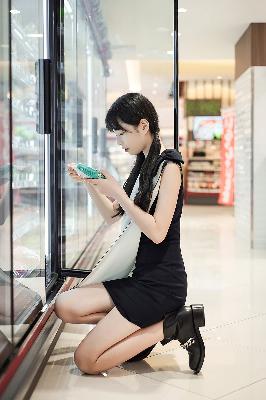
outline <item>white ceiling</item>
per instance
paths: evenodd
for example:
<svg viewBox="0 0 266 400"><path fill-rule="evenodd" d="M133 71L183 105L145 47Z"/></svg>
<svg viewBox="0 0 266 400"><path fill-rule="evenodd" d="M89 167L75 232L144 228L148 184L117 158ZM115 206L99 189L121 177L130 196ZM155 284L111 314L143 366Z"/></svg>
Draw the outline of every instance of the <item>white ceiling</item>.
<svg viewBox="0 0 266 400"><path fill-rule="evenodd" d="M139 91L148 97L161 112L161 120L167 121L162 125L166 126L168 122L172 127L172 114L169 119L165 110L173 110L173 100L168 98L168 94L170 90L173 77L173 55L166 52L173 50L173 36L171 35L173 31L173 11L174 4L173 0L102 0L101 3L103 15L108 29L108 38L111 44L112 58L109 62L111 69L111 75L107 81L107 105L111 103L122 94L131 91Z"/></svg>
<svg viewBox="0 0 266 400"><path fill-rule="evenodd" d="M203 60L234 59L234 48L235 44L251 22L266 22L266 0L178 0L179 7L187 8L187 13L178 13L179 29L182 35L179 39L179 60ZM173 24L174 0L102 0L101 4L104 17L107 23L108 34L115 57L142 58L171 59L171 55L167 55L167 50L173 49L173 39L171 35Z"/></svg>
<svg viewBox="0 0 266 400"><path fill-rule="evenodd" d="M132 68L132 75L141 87L141 92L146 95L159 106L165 105L173 76L173 55L166 52L173 49L173 38L171 34L173 30L174 0L102 0L101 3L103 15L108 29L108 37L111 43L112 57L110 63L112 70L111 76L108 80L108 98L110 102L119 95L129 91L128 69L126 60L134 60ZM178 13L180 35L179 40L179 80L214 79L221 75L224 79L234 79L234 47L236 43L251 22L264 22L266 18L266 0L179 0L179 6L188 9L186 13Z"/></svg>
<svg viewBox="0 0 266 400"><path fill-rule="evenodd" d="M236 43L251 22L266 22L266 0L179 0L179 6L188 9L186 13L179 13L179 30L181 34L179 41L179 54L180 60L206 60L229 59L234 59L234 47Z"/></svg>
<svg viewBox="0 0 266 400"><path fill-rule="evenodd" d="M173 49L173 36L170 36L173 30L174 0L101 0L101 7L108 31L108 37L111 43L111 49L115 58L124 58L151 59L151 58L172 60L172 56L166 52Z"/></svg>

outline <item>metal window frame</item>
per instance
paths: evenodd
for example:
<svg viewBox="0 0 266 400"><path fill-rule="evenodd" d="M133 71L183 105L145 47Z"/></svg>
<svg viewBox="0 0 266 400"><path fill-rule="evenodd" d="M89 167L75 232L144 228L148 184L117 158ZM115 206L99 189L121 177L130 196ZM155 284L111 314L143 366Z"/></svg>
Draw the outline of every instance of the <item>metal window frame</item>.
<svg viewBox="0 0 266 400"><path fill-rule="evenodd" d="M178 116L179 112L179 105L178 107L179 101L179 59L178 36L178 0L174 0L174 148L178 150L179 146L178 134L179 132L179 120Z"/></svg>

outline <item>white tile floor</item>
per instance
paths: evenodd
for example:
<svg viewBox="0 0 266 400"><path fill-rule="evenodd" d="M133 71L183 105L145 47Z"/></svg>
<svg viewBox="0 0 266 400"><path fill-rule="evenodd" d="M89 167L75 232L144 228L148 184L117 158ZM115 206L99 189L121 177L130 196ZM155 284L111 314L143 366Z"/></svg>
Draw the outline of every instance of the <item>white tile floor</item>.
<svg viewBox="0 0 266 400"><path fill-rule="evenodd" d="M148 358L143 361L132 363L125 363L106 372L108 374L95 376L82 374L76 367L73 361L73 351L89 330L88 325L75 325L67 324L51 356L33 395L31 400L79 399L116 400L128 398L195 400L206 399L245 400L266 400L266 322L265 293L266 271L266 250L252 251L245 245L238 242L235 236L233 209L224 207L211 207L185 206L181 222L181 247L189 278L189 295L186 303L204 303L206 318L206 327L201 330L206 348L206 357L201 373L197 376L193 375L188 366L187 352L179 347L177 340L163 346L159 343Z"/></svg>

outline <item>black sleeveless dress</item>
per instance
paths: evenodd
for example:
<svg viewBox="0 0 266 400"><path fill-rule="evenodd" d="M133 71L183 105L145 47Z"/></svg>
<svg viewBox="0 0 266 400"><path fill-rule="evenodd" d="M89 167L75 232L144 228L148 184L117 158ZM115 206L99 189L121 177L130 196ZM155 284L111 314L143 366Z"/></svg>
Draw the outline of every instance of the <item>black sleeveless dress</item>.
<svg viewBox="0 0 266 400"><path fill-rule="evenodd" d="M124 278L111 280L102 282L104 286L110 295L118 311L129 321L142 328L146 327L162 320L165 314L181 307L185 304L187 293L187 277L180 247L180 218L182 213L183 201L183 179L181 163L184 163L180 152L174 149L165 149L158 157L158 161L155 167L157 169L162 161L166 164L170 161L177 163L181 171L182 180L174 214L167 234L165 238L161 243L157 244L152 241L142 232L136 258L135 267L131 276ZM158 194L149 212L153 215L156 207Z"/></svg>

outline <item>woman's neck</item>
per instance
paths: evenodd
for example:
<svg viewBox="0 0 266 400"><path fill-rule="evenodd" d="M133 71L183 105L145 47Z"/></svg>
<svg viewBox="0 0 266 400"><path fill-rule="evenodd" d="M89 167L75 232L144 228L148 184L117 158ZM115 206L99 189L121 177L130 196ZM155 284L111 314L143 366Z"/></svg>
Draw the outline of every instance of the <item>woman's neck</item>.
<svg viewBox="0 0 266 400"><path fill-rule="evenodd" d="M165 150L167 149L163 146L162 142L161 141L161 145L160 154ZM145 156L146 159L146 157L149 152L149 150L146 155L144 152L143 150L143 152Z"/></svg>

